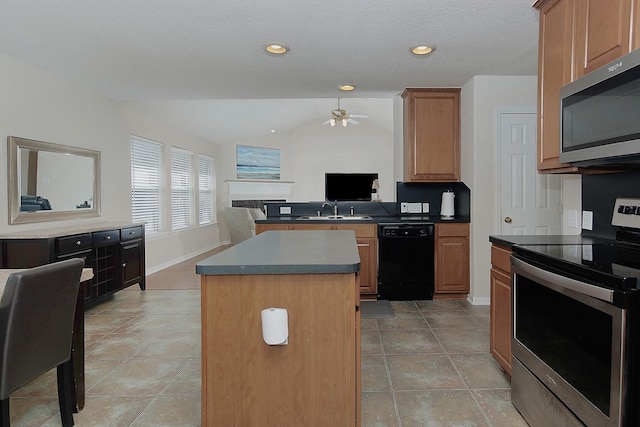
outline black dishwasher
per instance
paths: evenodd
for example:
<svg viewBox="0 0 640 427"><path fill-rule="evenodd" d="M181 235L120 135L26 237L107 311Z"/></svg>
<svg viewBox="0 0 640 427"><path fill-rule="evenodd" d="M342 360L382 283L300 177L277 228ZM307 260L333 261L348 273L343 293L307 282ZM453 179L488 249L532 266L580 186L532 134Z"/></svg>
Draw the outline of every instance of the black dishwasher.
<svg viewBox="0 0 640 427"><path fill-rule="evenodd" d="M421 223L386 223L378 225L379 246L378 251L378 298L390 300L433 300L434 286L434 223Z"/></svg>

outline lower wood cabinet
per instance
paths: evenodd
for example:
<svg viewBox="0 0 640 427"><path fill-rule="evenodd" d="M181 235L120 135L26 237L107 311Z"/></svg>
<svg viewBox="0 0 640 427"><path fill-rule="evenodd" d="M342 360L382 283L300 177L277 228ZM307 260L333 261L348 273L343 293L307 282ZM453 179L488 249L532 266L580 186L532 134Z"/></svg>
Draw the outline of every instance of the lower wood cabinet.
<svg viewBox="0 0 640 427"><path fill-rule="evenodd" d="M0 239L0 268L27 268L72 258L82 258L85 262L85 267L93 269L94 278L84 283L85 302L91 302L137 283L141 289L145 290L145 259L144 228L143 224L121 228L102 228L67 234L53 230L48 231L49 237L41 237L29 236L28 232L19 236Z"/></svg>
<svg viewBox="0 0 640 427"><path fill-rule="evenodd" d="M357 245L361 263L360 266L359 278L361 298L366 299L377 299L377 224L338 224L334 223L318 224L301 223L291 224L264 224L256 223L256 234L266 231L273 230L351 230L355 232Z"/></svg>
<svg viewBox="0 0 640 427"><path fill-rule="evenodd" d="M492 265L491 269L490 294L491 299L490 306L490 350L492 355L496 359L507 374L511 375L511 339L512 335L511 268L510 260L511 250L494 244L491 248L491 261Z"/></svg>
<svg viewBox="0 0 640 427"><path fill-rule="evenodd" d="M464 299L470 291L470 263L469 240L469 223L436 223L435 228L436 235L435 242L435 282L434 299L448 298L455 299Z"/></svg>
<svg viewBox="0 0 640 427"><path fill-rule="evenodd" d="M356 274L287 274L203 275L201 281L202 323L202 426L360 426L360 313ZM261 331L261 310L270 306L286 308L288 312L288 345L265 345Z"/></svg>

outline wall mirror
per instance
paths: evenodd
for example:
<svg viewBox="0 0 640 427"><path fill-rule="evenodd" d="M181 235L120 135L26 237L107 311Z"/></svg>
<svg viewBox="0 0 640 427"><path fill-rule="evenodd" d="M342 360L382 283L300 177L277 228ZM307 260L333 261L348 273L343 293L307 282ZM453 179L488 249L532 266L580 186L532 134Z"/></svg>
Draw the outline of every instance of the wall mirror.
<svg viewBox="0 0 640 427"><path fill-rule="evenodd" d="M95 217L100 216L100 152L91 150L10 136L8 140L8 188L9 224L14 224Z"/></svg>

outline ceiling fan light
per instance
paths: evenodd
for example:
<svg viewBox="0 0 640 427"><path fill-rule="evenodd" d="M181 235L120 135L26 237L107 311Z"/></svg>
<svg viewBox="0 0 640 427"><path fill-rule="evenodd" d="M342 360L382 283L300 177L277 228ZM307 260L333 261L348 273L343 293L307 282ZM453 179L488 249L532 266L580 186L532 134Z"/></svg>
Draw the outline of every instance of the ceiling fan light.
<svg viewBox="0 0 640 427"><path fill-rule="evenodd" d="M420 56L425 56L430 54L435 50L435 46L422 45L418 45L411 48L410 50L413 55Z"/></svg>
<svg viewBox="0 0 640 427"><path fill-rule="evenodd" d="M289 47L285 45L277 43L272 43L270 44L269 44L264 47L266 52L275 55L281 55L285 54L289 51Z"/></svg>
<svg viewBox="0 0 640 427"><path fill-rule="evenodd" d="M336 121L333 117L331 120L330 118L330 124L333 128L336 124Z"/></svg>
<svg viewBox="0 0 640 427"><path fill-rule="evenodd" d="M346 118L343 118L341 121L341 122L344 128L345 127L346 127L348 122Z"/></svg>

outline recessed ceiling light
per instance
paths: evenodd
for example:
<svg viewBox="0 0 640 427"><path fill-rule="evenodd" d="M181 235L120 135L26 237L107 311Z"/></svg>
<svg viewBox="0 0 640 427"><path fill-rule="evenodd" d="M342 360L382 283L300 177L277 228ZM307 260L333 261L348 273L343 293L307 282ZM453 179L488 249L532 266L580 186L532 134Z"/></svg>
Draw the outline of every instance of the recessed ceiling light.
<svg viewBox="0 0 640 427"><path fill-rule="evenodd" d="M271 128L270 133L276 133L276 129L272 129Z"/></svg>
<svg viewBox="0 0 640 427"><path fill-rule="evenodd" d="M418 46L413 47L410 49L411 53L418 56L422 56L427 55L431 53L435 50L435 46L422 45L418 45Z"/></svg>
<svg viewBox="0 0 640 427"><path fill-rule="evenodd" d="M288 46L278 43L272 43L265 46L265 49L268 53L276 55L282 55L286 53L290 50Z"/></svg>
<svg viewBox="0 0 640 427"><path fill-rule="evenodd" d="M351 91L355 90L355 85L347 84L343 84L338 86L338 88L342 91Z"/></svg>

